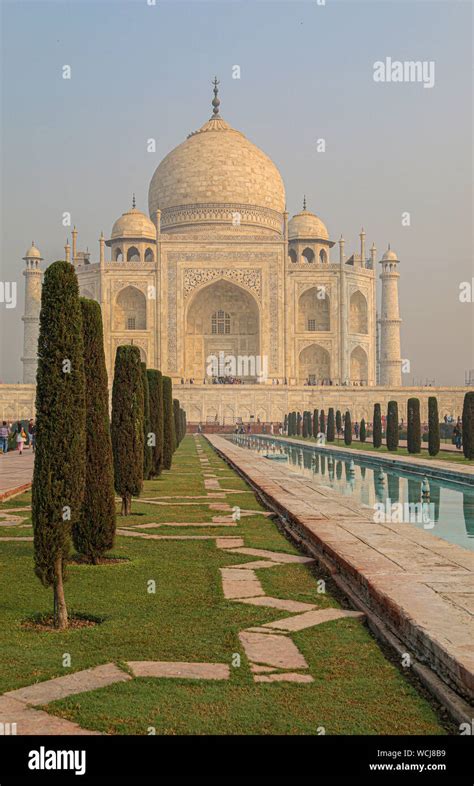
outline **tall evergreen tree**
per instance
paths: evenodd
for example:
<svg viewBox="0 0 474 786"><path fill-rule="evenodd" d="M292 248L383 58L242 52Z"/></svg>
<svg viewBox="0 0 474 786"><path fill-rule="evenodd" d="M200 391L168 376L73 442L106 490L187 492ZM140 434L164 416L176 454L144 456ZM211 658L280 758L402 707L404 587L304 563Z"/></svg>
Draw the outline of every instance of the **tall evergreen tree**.
<svg viewBox="0 0 474 786"><path fill-rule="evenodd" d="M174 416L175 436L175 445L177 449L181 441L180 411L180 404L178 399L173 399L173 412Z"/></svg>
<svg viewBox="0 0 474 786"><path fill-rule="evenodd" d="M176 445L176 441L174 425L173 399L172 394L172 382L171 377L163 376L163 414L164 432L163 455L163 465L164 469L170 469L172 464L172 458Z"/></svg>
<svg viewBox="0 0 474 786"><path fill-rule="evenodd" d="M366 423L364 418L362 418L361 421L360 425L359 438L360 442L365 443L366 439Z"/></svg>
<svg viewBox="0 0 474 786"><path fill-rule="evenodd" d="M113 547L116 523L113 459L109 417L109 405L108 382L105 359L101 309L98 302L84 298L80 298L82 317L84 356L86 415L86 434L85 491L81 514L72 531L75 549L90 563L97 564L107 551Z"/></svg>
<svg viewBox="0 0 474 786"><path fill-rule="evenodd" d="M320 427L320 431L324 434L325 434L326 428L325 418L325 414L324 410L321 410L319 419Z"/></svg>
<svg viewBox="0 0 474 786"><path fill-rule="evenodd" d="M307 439L309 435L308 430L308 415L307 411L303 412L302 430L302 434L303 438Z"/></svg>
<svg viewBox="0 0 474 786"><path fill-rule="evenodd" d="M334 442L335 438L335 423L334 408L330 407L328 411L327 432L327 442Z"/></svg>
<svg viewBox="0 0 474 786"><path fill-rule="evenodd" d="M122 515L126 516L131 514L131 497L140 495L143 483L144 430L143 426L144 410L144 397L139 347L128 345L117 347L112 394L112 422L111 427L114 462L114 479L116 492L122 499Z"/></svg>
<svg viewBox="0 0 474 786"><path fill-rule="evenodd" d="M85 424L86 416L82 321L77 278L73 266L65 261L57 261L46 269L42 291L38 352L36 399L36 444L32 491L32 518L34 533L34 554L35 572L44 586L53 588L54 604L54 625L59 628L68 627L68 615L64 592L65 564L69 553L71 529L79 519L83 502L85 479L85 451L86 447Z"/></svg>
<svg viewBox="0 0 474 786"><path fill-rule="evenodd" d="M393 400L388 402L387 421L386 442L388 451L397 451L399 440L399 432L398 427L399 423L398 418L398 405L396 401Z"/></svg>
<svg viewBox="0 0 474 786"><path fill-rule="evenodd" d="M344 424L344 441L346 445L350 445L352 442L352 425L350 412L347 410L345 415Z"/></svg>
<svg viewBox="0 0 474 786"><path fill-rule="evenodd" d="M313 414L313 421L312 425L313 433L313 437L316 438L319 432L319 416L318 409L314 409Z"/></svg>
<svg viewBox="0 0 474 786"><path fill-rule="evenodd" d="M286 435L288 432L288 414L285 414L284 419L283 430Z"/></svg>
<svg viewBox="0 0 474 786"><path fill-rule="evenodd" d="M144 430L144 448L143 471L143 479L147 480L151 478L153 444L154 440L151 430L150 407L149 387L146 363L141 362L142 380L144 399L144 418L143 422Z"/></svg>
<svg viewBox="0 0 474 786"><path fill-rule="evenodd" d="M150 477L156 477L160 475L163 467L163 447L164 431L163 398L163 384L162 375L160 371L153 369L147 369L147 373L149 389L150 413L150 427L152 447L152 461Z"/></svg>
<svg viewBox="0 0 474 786"><path fill-rule="evenodd" d="M465 393L463 406L462 419L462 430L463 452L466 459L474 459L474 391Z"/></svg>
<svg viewBox="0 0 474 786"><path fill-rule="evenodd" d="M428 398L428 426L429 430L428 437L428 443L429 455L433 456L437 455L440 449L440 430L438 408L437 398L433 396Z"/></svg>
<svg viewBox="0 0 474 786"><path fill-rule="evenodd" d="M374 448L379 448L382 443L382 427L381 410L381 406L378 402L374 405L373 426L373 444Z"/></svg>
<svg viewBox="0 0 474 786"><path fill-rule="evenodd" d="M336 428L337 436L339 437L342 431L342 418L340 410L336 410Z"/></svg>
<svg viewBox="0 0 474 786"><path fill-rule="evenodd" d="M409 398L407 404L407 448L409 453L413 454L421 452L421 430L420 407L420 402L418 398Z"/></svg>

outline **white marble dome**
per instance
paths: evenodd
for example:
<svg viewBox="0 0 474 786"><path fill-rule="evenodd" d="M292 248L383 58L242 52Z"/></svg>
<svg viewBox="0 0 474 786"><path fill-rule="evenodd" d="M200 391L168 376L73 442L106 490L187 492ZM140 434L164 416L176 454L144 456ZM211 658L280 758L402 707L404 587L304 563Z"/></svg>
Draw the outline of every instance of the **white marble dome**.
<svg viewBox="0 0 474 786"><path fill-rule="evenodd" d="M271 159L240 132L234 129L219 116L212 118L167 155L158 166L152 178L149 189L149 214L153 217L157 209L162 210L162 226L196 223L230 222L232 212L241 214L241 224L262 224L281 231L282 214L285 209L285 188L279 171Z"/></svg>

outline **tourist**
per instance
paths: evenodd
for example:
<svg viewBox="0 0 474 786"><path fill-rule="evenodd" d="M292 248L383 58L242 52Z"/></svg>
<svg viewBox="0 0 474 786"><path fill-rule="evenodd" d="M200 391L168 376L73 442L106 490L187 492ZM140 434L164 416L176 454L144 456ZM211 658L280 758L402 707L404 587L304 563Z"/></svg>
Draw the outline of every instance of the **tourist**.
<svg viewBox="0 0 474 786"><path fill-rule="evenodd" d="M26 440L26 434L20 421L18 421L17 425L16 438L17 448L19 455L23 455L23 447Z"/></svg>
<svg viewBox="0 0 474 786"><path fill-rule="evenodd" d="M5 454L8 452L8 439L10 432L9 428L6 421L4 420L0 429L0 445L2 449L2 453Z"/></svg>
<svg viewBox="0 0 474 786"><path fill-rule="evenodd" d="M30 419L28 426L28 431L29 443L32 448L33 452L35 451L36 435L36 423L32 420L34 419Z"/></svg>
<svg viewBox="0 0 474 786"><path fill-rule="evenodd" d="M460 422L458 421L455 426L453 432L454 444L459 451L462 447L462 427Z"/></svg>

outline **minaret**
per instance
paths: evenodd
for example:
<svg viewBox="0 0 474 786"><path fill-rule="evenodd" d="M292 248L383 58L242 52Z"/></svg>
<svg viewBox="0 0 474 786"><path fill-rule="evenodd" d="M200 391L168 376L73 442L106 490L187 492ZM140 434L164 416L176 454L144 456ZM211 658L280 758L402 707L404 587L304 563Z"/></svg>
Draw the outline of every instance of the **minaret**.
<svg viewBox="0 0 474 786"><path fill-rule="evenodd" d="M25 303L23 320L24 324L24 338L22 364L23 362L23 383L32 384L36 383L37 353L39 330L39 320L41 304L41 292L42 274L39 264L42 260L40 252L33 242L23 258L25 262L25 268L23 272L25 279Z"/></svg>
<svg viewBox="0 0 474 786"><path fill-rule="evenodd" d="M389 245L388 249L383 256L380 262L382 269L380 276L382 283L382 296L380 317L379 321L380 327L380 384L384 386L397 387L402 385L401 374L400 316L399 311L398 282L399 276L398 267L399 261L395 252L391 250Z"/></svg>
<svg viewBox="0 0 474 786"><path fill-rule="evenodd" d="M347 330L348 326L347 321L346 294L345 260L344 251L345 242L342 233L339 242L339 259L340 269L339 273L340 289L340 299L339 308L340 322L339 326L340 338L340 384L345 385L348 377L346 360L347 344Z"/></svg>

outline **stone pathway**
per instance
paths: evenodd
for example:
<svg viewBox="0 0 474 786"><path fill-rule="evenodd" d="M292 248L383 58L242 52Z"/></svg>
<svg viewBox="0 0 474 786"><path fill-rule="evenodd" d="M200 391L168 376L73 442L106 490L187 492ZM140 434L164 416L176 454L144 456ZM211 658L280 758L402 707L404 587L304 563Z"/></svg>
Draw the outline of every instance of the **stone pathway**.
<svg viewBox="0 0 474 786"><path fill-rule="evenodd" d="M31 485L34 461L34 452L30 449L26 449L20 457L18 451L11 451L6 454L0 454L0 502L16 493L27 490Z"/></svg>
<svg viewBox="0 0 474 786"><path fill-rule="evenodd" d="M146 533L147 529L173 527L187 528L208 527L238 527L232 516L233 506L226 502L213 501L215 497L249 492L233 489L223 489L216 473L209 471L204 479L206 495L184 497L194 502L172 502L175 496L162 497L158 500L146 498L139 500L148 504L176 505L185 504L191 505L208 504L210 509L222 515L213 516L211 522L155 522L119 527L116 533L121 536L159 540L214 540L216 547L230 553L258 558L220 568L224 598L233 602L278 609L293 615L271 623L245 629L239 633L239 638L248 659L254 682L281 682L308 683L314 681L310 674L301 672L309 668L306 660L290 637L293 632L344 617L364 618L360 613L331 608L318 610L314 604L267 596L257 576L257 570L276 569L280 566L312 563L311 558L244 546L244 538L235 536L158 534ZM230 680L230 666L224 663L148 661L127 661L127 671L111 662L13 690L0 697L0 721L17 723L17 734L98 734L34 708L66 697L98 689L113 684L144 677L203 680ZM26 507L2 511L0 526L21 526L24 517L18 515L19 510L30 510ZM210 462L197 439L197 449L202 468L209 466ZM273 515L270 511L240 510L240 516ZM5 537L0 540L33 540L28 537Z"/></svg>
<svg viewBox="0 0 474 786"><path fill-rule="evenodd" d="M440 679L466 697L474 696L474 554L409 524L374 523L369 512L349 499L329 493L282 465L271 462L216 435L207 435L208 441L261 492L274 508L284 514L331 572L340 585L362 608L370 610L373 621L378 621L390 631L413 658L429 665ZM272 561L272 555L262 550L237 547L231 552L259 556ZM472 473L473 467L459 467L459 472ZM438 461L429 463L444 469L447 463Z"/></svg>

